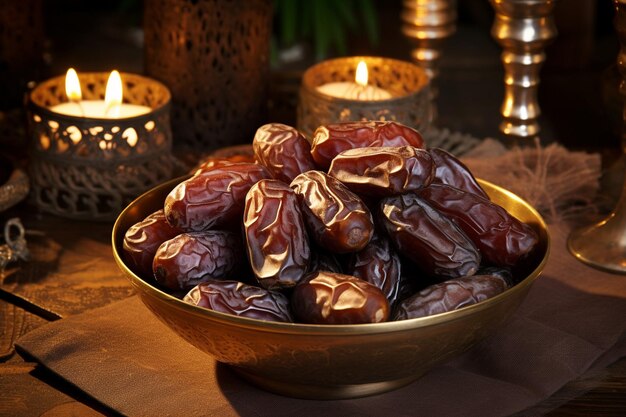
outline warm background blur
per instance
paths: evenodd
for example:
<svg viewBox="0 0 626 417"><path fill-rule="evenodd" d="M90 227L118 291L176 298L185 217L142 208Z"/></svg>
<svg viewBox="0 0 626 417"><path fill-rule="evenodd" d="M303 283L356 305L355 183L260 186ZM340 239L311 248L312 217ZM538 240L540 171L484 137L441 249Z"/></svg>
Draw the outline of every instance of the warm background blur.
<svg viewBox="0 0 626 417"><path fill-rule="evenodd" d="M39 80L64 73L70 65L80 71L107 71L114 69L143 73L142 0L19 0L0 3L0 61L1 111L19 106L26 80ZM619 149L620 102L617 92L618 75L614 68L618 46L612 23L612 2L605 0L568 0L557 2L555 17L559 32L557 39L547 50L547 61L542 71L539 99L543 113L541 138L546 141L558 141L572 148ZM269 121L295 122L295 107L299 77L303 70L320 58L342 55L377 55L410 60L411 44L400 32L401 0L341 1L316 0L326 6L324 18L310 23L319 35L304 36L297 30L308 16L298 15L298 9L290 8L290 1L297 5L297 0L275 0L272 78ZM458 0L458 30L446 43L440 69L439 125L480 137L498 136L499 110L503 95L503 73L499 57L501 50L489 34L494 12L487 0ZM15 18L16 8L31 10L25 22ZM345 3L342 12L332 9L338 3ZM346 11L354 13L352 18L344 19Z"/></svg>

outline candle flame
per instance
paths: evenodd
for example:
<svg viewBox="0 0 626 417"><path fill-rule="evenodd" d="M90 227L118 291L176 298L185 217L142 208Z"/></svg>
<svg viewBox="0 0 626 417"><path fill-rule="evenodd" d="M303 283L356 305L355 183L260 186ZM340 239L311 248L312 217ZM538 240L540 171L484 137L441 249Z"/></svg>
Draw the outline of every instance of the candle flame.
<svg viewBox="0 0 626 417"><path fill-rule="evenodd" d="M122 84L120 75L117 70L113 70L108 78L105 95L105 103L109 106L114 105L118 105L122 103L122 95L123 97L122 88Z"/></svg>
<svg viewBox="0 0 626 417"><path fill-rule="evenodd" d="M117 70L113 70L110 75L107 82L105 94L105 106L107 114L112 113L114 117L119 117L119 109L122 102L123 93L122 90L122 83L120 75Z"/></svg>
<svg viewBox="0 0 626 417"><path fill-rule="evenodd" d="M360 61L357 66L356 72L355 81L357 84L363 87L367 86L368 82L368 70L365 61Z"/></svg>
<svg viewBox="0 0 626 417"><path fill-rule="evenodd" d="M79 80L76 72L73 68L69 68L66 74L65 83L66 97L71 101L80 101L82 98L82 94Z"/></svg>

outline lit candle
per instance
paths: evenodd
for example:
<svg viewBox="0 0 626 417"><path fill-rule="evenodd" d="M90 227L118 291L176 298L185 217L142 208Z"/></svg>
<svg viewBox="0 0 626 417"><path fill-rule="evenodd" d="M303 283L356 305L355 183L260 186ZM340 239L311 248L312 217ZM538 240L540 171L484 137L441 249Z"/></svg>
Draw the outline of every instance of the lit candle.
<svg viewBox="0 0 626 417"><path fill-rule="evenodd" d="M317 87L318 91L324 94L339 98L358 100L385 100L393 97L391 93L384 89L368 84L368 70L365 61L360 61L356 69L355 82L335 82L327 83Z"/></svg>
<svg viewBox="0 0 626 417"><path fill-rule="evenodd" d="M114 70L110 75L106 87L105 100L82 100L82 94L79 79L74 69L70 68L66 75L66 95L69 101L50 107L51 111L65 115L92 118L112 119L133 117L145 114L151 111L151 107L126 103L122 103L122 98L123 94L121 78L119 72Z"/></svg>

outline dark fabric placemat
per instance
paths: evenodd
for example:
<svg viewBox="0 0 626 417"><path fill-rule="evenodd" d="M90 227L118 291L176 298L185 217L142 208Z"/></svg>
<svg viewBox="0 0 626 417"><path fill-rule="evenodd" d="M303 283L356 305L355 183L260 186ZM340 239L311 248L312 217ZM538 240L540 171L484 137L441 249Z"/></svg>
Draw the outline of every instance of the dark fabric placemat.
<svg viewBox="0 0 626 417"><path fill-rule="evenodd" d="M550 229L553 245L549 262L542 276L536 281L522 305L505 327L470 351L432 370L416 382L395 391L362 399L334 401L315 401L287 398L265 392L246 383L224 366L180 339L153 316L136 297L43 326L24 336L18 342L19 349L107 406L128 416L317 416L322 415L355 416L367 415L378 416L498 416L511 414L530 407L551 395L569 381L596 367L603 367L626 354L626 277L597 271L576 261L565 249L566 226L553 224Z"/></svg>

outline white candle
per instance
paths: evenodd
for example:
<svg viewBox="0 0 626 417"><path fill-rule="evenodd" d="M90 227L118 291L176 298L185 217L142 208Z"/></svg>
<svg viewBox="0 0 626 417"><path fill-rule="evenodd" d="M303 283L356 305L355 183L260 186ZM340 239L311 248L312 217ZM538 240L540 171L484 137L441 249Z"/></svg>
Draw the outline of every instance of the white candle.
<svg viewBox="0 0 626 417"><path fill-rule="evenodd" d="M63 103L50 107L51 111L65 115L90 118L112 119L133 117L145 114L150 112L152 108L145 106L132 104L122 103L122 97L123 95L121 78L118 71L112 71L107 82L105 96L105 100L82 100L82 94L79 79L74 69L70 68L67 73L65 86L66 90L66 96L70 102Z"/></svg>
<svg viewBox="0 0 626 417"><path fill-rule="evenodd" d="M371 85L362 86L353 82L334 82L328 83L322 85L317 88L319 92L339 98L358 100L383 100L391 98L392 96L387 90Z"/></svg>
<svg viewBox="0 0 626 417"><path fill-rule="evenodd" d="M51 111L65 115L81 117L110 119L132 117L142 115L150 112L151 108L146 106L123 103L120 105L110 106L103 100L82 100L79 102L69 102L63 103L50 107Z"/></svg>
<svg viewBox="0 0 626 417"><path fill-rule="evenodd" d="M355 82L330 82L317 87L319 92L339 98L369 101L384 100L392 98L392 94L388 91L382 88L368 84L368 72L366 62L360 61L356 69Z"/></svg>

